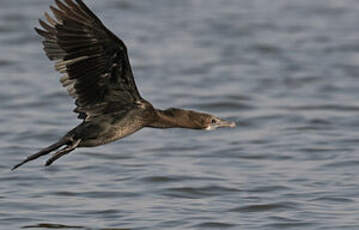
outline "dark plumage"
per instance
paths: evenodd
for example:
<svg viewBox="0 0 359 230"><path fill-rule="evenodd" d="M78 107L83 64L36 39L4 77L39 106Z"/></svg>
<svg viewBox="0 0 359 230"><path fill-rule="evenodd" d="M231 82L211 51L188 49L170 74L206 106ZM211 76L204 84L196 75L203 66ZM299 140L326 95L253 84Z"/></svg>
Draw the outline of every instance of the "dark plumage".
<svg viewBox="0 0 359 230"><path fill-rule="evenodd" d="M78 147L92 147L105 144L119 139L131 134L144 127L161 128L175 128L210 129L218 127L235 127L235 123L222 120L212 115L193 111L172 108L165 110L157 110L151 104L141 97L135 83L125 44L102 24L95 14L80 0L55 0L57 8L51 6L50 8L54 15L55 19L45 13L47 22L39 20L42 29L35 28L36 32L44 38L43 43L45 52L49 59L55 61L55 69L64 75L60 79L63 86L67 88L68 93L75 99L76 107L74 111L83 122L69 132L56 143L27 158L12 169L16 169L27 162L49 153L63 146L65 147L57 152L46 162L46 166L51 165L54 161Z"/></svg>

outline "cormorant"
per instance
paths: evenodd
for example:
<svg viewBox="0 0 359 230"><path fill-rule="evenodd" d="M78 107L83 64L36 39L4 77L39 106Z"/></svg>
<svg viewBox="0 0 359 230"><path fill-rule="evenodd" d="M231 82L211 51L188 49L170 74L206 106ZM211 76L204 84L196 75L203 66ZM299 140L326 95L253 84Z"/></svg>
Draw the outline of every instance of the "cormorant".
<svg viewBox="0 0 359 230"><path fill-rule="evenodd" d="M55 19L45 12L47 23L40 19L39 23L43 29L35 28L36 32L43 37L44 50L49 59L55 61L55 69L64 75L59 80L75 100L76 107L74 112L78 113L78 118L83 119L82 123L70 131L57 142L28 157L20 163L13 167L13 170L30 161L65 146L48 159L45 165L48 166L61 157L80 147L92 147L102 145L125 137L145 127L162 128L213 129L219 127L235 127L235 123L223 120L213 115L183 109L171 108L164 110L157 109L150 103L141 97L134 80L125 44L107 28L103 24L97 16L80 0L55 0L57 7L49 6L55 17Z"/></svg>

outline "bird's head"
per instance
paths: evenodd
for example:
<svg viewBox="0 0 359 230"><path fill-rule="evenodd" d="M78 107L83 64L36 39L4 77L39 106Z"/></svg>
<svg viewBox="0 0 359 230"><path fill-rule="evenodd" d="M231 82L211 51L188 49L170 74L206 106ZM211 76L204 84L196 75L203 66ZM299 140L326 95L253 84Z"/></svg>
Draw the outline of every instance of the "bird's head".
<svg viewBox="0 0 359 230"><path fill-rule="evenodd" d="M188 111L189 119L190 120L200 129L211 130L213 130L217 128L228 127L232 128L236 127L236 123L231 121L227 121L217 117L217 116L211 114L203 113L192 111Z"/></svg>
<svg viewBox="0 0 359 230"><path fill-rule="evenodd" d="M188 110L181 109L175 108L170 108L165 110L156 110L157 114L157 119L153 122L148 125L148 127L159 128L181 128L198 129L211 130L222 127L229 127L233 128L237 126L235 122L226 121L215 116L210 114Z"/></svg>

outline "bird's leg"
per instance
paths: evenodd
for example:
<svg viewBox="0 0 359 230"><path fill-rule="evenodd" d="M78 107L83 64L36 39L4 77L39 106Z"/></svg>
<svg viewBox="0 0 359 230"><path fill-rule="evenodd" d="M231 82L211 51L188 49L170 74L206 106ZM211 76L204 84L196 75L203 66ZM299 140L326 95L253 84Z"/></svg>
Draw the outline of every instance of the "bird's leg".
<svg viewBox="0 0 359 230"><path fill-rule="evenodd" d="M48 159L45 165L45 166L49 166L55 161L65 155L71 152L72 151L80 144L81 140L82 139L79 139L77 140L71 144L55 153L50 159Z"/></svg>

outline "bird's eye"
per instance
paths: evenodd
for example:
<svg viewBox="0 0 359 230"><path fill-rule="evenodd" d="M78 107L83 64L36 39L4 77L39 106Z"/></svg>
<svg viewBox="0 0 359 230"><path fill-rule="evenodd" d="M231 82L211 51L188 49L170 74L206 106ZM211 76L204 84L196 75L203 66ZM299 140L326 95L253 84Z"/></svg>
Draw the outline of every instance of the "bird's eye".
<svg viewBox="0 0 359 230"><path fill-rule="evenodd" d="M214 124L216 123L216 120L214 119L212 119L211 123Z"/></svg>

